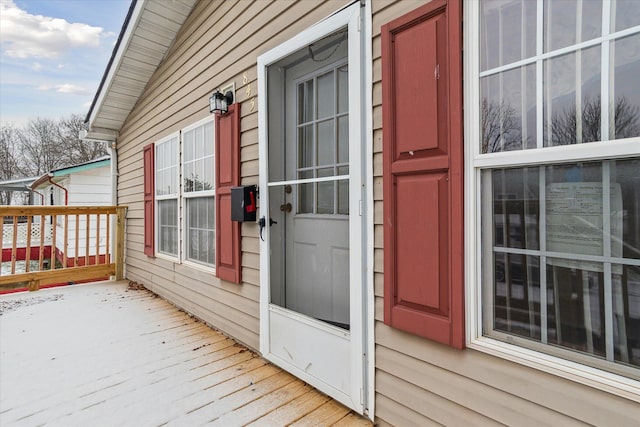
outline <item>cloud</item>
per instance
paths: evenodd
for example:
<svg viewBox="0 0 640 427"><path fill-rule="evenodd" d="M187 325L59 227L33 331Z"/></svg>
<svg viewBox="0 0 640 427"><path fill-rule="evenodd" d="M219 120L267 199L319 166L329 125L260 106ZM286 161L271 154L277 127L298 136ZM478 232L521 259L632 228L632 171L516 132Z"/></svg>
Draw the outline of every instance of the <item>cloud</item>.
<svg viewBox="0 0 640 427"><path fill-rule="evenodd" d="M37 87L38 90L43 91L54 91L58 93L68 94L75 95L86 95L91 93L83 87L68 83L64 84L54 85L41 85Z"/></svg>
<svg viewBox="0 0 640 427"><path fill-rule="evenodd" d="M0 0L0 45L7 56L18 58L45 58L52 59L59 58L67 49L79 47L98 47L104 32L103 28L80 23L70 23L63 19L30 14L16 6L13 0Z"/></svg>

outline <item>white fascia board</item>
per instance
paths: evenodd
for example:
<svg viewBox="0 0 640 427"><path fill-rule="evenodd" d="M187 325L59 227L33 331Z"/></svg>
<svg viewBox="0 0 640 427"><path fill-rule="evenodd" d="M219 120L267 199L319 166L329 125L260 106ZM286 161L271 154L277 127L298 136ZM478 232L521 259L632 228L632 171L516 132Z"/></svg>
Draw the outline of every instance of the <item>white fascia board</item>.
<svg viewBox="0 0 640 427"><path fill-rule="evenodd" d="M124 35L117 52L114 60L108 72L106 80L99 94L98 99L94 107L89 120L89 134L92 133L91 128L97 114L100 110L103 102L112 85L114 77L122 62L125 52L127 51L135 30L137 28L140 18L148 0L138 0L130 19Z"/></svg>

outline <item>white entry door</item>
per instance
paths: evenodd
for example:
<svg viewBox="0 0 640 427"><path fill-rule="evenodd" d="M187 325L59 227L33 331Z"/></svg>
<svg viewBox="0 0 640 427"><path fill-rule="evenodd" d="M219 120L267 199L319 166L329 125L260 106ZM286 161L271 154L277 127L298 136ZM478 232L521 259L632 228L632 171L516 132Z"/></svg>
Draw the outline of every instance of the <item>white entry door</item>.
<svg viewBox="0 0 640 427"><path fill-rule="evenodd" d="M362 144L360 60L361 38L357 26L361 15L358 3L321 22L283 45L260 57L258 63L260 100L260 210L265 226L261 233L261 350L265 357L360 413L364 410L363 393L364 361L363 308L362 232L364 224L361 208L363 190L361 174Z"/></svg>

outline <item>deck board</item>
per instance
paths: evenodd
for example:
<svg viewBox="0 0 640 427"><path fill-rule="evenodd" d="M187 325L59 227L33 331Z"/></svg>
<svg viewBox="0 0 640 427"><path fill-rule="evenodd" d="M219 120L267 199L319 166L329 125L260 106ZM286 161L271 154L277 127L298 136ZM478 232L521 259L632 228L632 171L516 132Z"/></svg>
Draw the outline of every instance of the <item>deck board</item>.
<svg viewBox="0 0 640 427"><path fill-rule="evenodd" d="M102 282L42 290L35 293L19 293L0 296L2 311L0 318L0 426L71 426L104 425L133 426L250 425L258 426L313 425L363 426L372 424L293 376L261 358L255 353L176 308L148 291L128 289L126 282ZM17 307L15 301L28 302Z"/></svg>

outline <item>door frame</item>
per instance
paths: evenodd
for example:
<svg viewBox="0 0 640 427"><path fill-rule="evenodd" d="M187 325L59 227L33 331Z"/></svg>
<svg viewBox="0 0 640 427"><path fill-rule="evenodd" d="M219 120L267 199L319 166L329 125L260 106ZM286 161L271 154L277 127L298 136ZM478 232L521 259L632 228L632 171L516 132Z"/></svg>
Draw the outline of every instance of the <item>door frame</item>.
<svg viewBox="0 0 640 427"><path fill-rule="evenodd" d="M354 202L350 202L350 213L361 221L350 221L350 249L353 260L359 260L358 265L350 264L350 283L361 283L360 289L350 286L350 298L352 302L351 335L352 348L350 365L360 368L351 373L353 386L360 390L352 390L351 396L361 395L359 400L346 399L301 370L290 369L295 375L344 404L373 419L374 387L374 328L373 241L373 150L371 29L371 6L369 0L352 3L301 32L292 38L258 57L257 64L258 90L259 184L260 215L269 223L268 212L261 208L269 206L268 175L268 136L267 69L271 65L316 41L344 27L348 27L348 59L350 76L360 76L350 80L349 99L361 101L356 103L350 102L349 111L350 123L359 123L359 126L350 126L349 138L360 143L350 145L350 159L359 159L360 163L357 171L349 169L351 178L361 190L360 197L354 197ZM269 326L270 302L270 227L266 226L261 234L260 247L260 351L265 358L277 364L283 363L270 352L270 331ZM357 188L350 184L350 189ZM360 84L350 84L356 81Z"/></svg>

